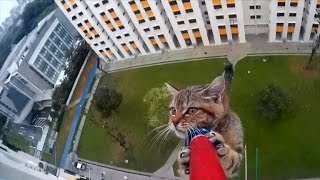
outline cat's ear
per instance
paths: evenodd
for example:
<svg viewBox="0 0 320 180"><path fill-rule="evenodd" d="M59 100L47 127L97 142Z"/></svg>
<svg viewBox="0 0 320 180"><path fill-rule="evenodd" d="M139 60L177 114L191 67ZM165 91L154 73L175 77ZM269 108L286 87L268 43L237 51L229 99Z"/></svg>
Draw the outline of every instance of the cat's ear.
<svg viewBox="0 0 320 180"><path fill-rule="evenodd" d="M221 100L222 95L225 89L225 79L223 75L215 78L207 88L202 91L202 94L205 99L212 99L216 102L220 102Z"/></svg>
<svg viewBox="0 0 320 180"><path fill-rule="evenodd" d="M175 87L174 86L169 84L170 83L165 83L166 86L168 91L172 96L176 96L179 92L179 90Z"/></svg>

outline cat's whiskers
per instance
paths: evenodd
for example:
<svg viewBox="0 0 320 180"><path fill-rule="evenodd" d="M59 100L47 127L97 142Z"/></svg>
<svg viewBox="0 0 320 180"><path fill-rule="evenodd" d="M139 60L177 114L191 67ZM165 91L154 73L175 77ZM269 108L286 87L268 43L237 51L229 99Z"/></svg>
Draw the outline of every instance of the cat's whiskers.
<svg viewBox="0 0 320 180"><path fill-rule="evenodd" d="M162 130L158 133L156 134L158 135L156 135L150 140L153 141L152 145L151 146L151 150L155 144L156 145L162 136L168 131L170 131L170 129L171 128L167 127L166 128Z"/></svg>
<svg viewBox="0 0 320 180"><path fill-rule="evenodd" d="M170 125L166 124L164 125L162 125L157 127L153 129L149 132L148 131L147 135L144 136L143 141L148 137L154 132L162 128L168 127Z"/></svg>

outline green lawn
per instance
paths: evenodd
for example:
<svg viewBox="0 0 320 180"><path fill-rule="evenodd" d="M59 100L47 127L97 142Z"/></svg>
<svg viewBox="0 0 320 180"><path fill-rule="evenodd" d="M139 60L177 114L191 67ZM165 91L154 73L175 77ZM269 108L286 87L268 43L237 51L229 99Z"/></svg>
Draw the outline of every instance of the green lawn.
<svg viewBox="0 0 320 180"><path fill-rule="evenodd" d="M82 134L79 146L79 156L85 158L109 164L141 170L148 171L153 171L160 167L167 159L176 145L177 140L174 136L172 141L168 142L165 146L150 148L150 138L143 139L152 128L147 126L147 108L142 101L143 97L147 91L154 87L164 86L164 82L171 82L178 86L182 87L188 84L199 83L207 83L216 76L222 73L223 65L224 60L204 60L202 61L188 62L176 64L172 64L125 71L117 73L113 73L112 76L123 96L123 100L120 106L118 115L116 115L119 119L118 125L122 132L124 132L134 147L131 152L126 155L122 152L120 146L112 140L110 136L106 135L102 128L98 128L91 123L89 118L99 119L103 118L92 103ZM100 86L108 83L108 78L103 78L100 82ZM125 159L129 160L128 164L124 163Z"/></svg>
<svg viewBox="0 0 320 180"><path fill-rule="evenodd" d="M319 142L320 112L320 73L300 74L296 67L302 64L306 57L298 56L271 56L267 62L263 62L261 57L248 57L240 61L236 66L235 76L232 87L231 108L238 113L243 123L248 153L248 175L251 180L255 177L255 149L259 147L259 173L260 179L278 179L303 178L319 176L320 146ZM117 83L119 91L123 94L123 101L118 114L119 120L118 124L121 129L134 144L134 149L126 157L119 146L100 128L94 126L88 119L93 118L99 119L103 118L93 105L91 106L81 139L79 147L79 153L80 157L123 167L127 167L140 170L152 171L157 169L165 162L175 145L174 141L165 147L150 150L143 138L151 128L147 126L146 112L147 107L142 103L142 97L150 88L161 86L164 82L168 81L180 87L187 85L208 83L216 76L223 72L223 59L218 60L206 60L157 66L125 71L111 74ZM271 121L263 118L256 112L257 93L269 83L273 82L280 86L290 94L293 100L292 111L286 114L280 119ZM100 85L107 83L108 79L106 78L101 81ZM130 159L128 164L123 163L126 158Z"/></svg>

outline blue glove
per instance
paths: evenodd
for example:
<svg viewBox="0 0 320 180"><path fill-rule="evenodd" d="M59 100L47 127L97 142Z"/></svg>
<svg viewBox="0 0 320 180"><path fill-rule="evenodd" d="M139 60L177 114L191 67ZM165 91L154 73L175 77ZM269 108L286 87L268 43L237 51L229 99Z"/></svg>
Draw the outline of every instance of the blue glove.
<svg viewBox="0 0 320 180"><path fill-rule="evenodd" d="M200 127L202 128L196 127L195 128L189 129L187 132L185 140L185 146L189 146L190 143L192 139L198 135L202 135L206 134L210 132L210 130Z"/></svg>

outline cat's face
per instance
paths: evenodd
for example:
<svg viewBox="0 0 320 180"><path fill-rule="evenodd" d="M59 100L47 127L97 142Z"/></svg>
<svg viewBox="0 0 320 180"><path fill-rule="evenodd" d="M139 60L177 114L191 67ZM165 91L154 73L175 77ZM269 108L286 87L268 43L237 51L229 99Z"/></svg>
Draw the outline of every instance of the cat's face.
<svg viewBox="0 0 320 180"><path fill-rule="evenodd" d="M180 90L178 90L174 87L166 83L169 92L170 92L173 98L171 103L169 107L169 127L174 131L177 136L181 138L185 138L185 135L188 130L189 129L195 126L199 127L208 126L210 127L213 126L216 120L221 118L225 114L227 103L223 100L224 98L225 81L223 76L218 76L220 77L215 78L210 85L200 86L193 86Z"/></svg>

